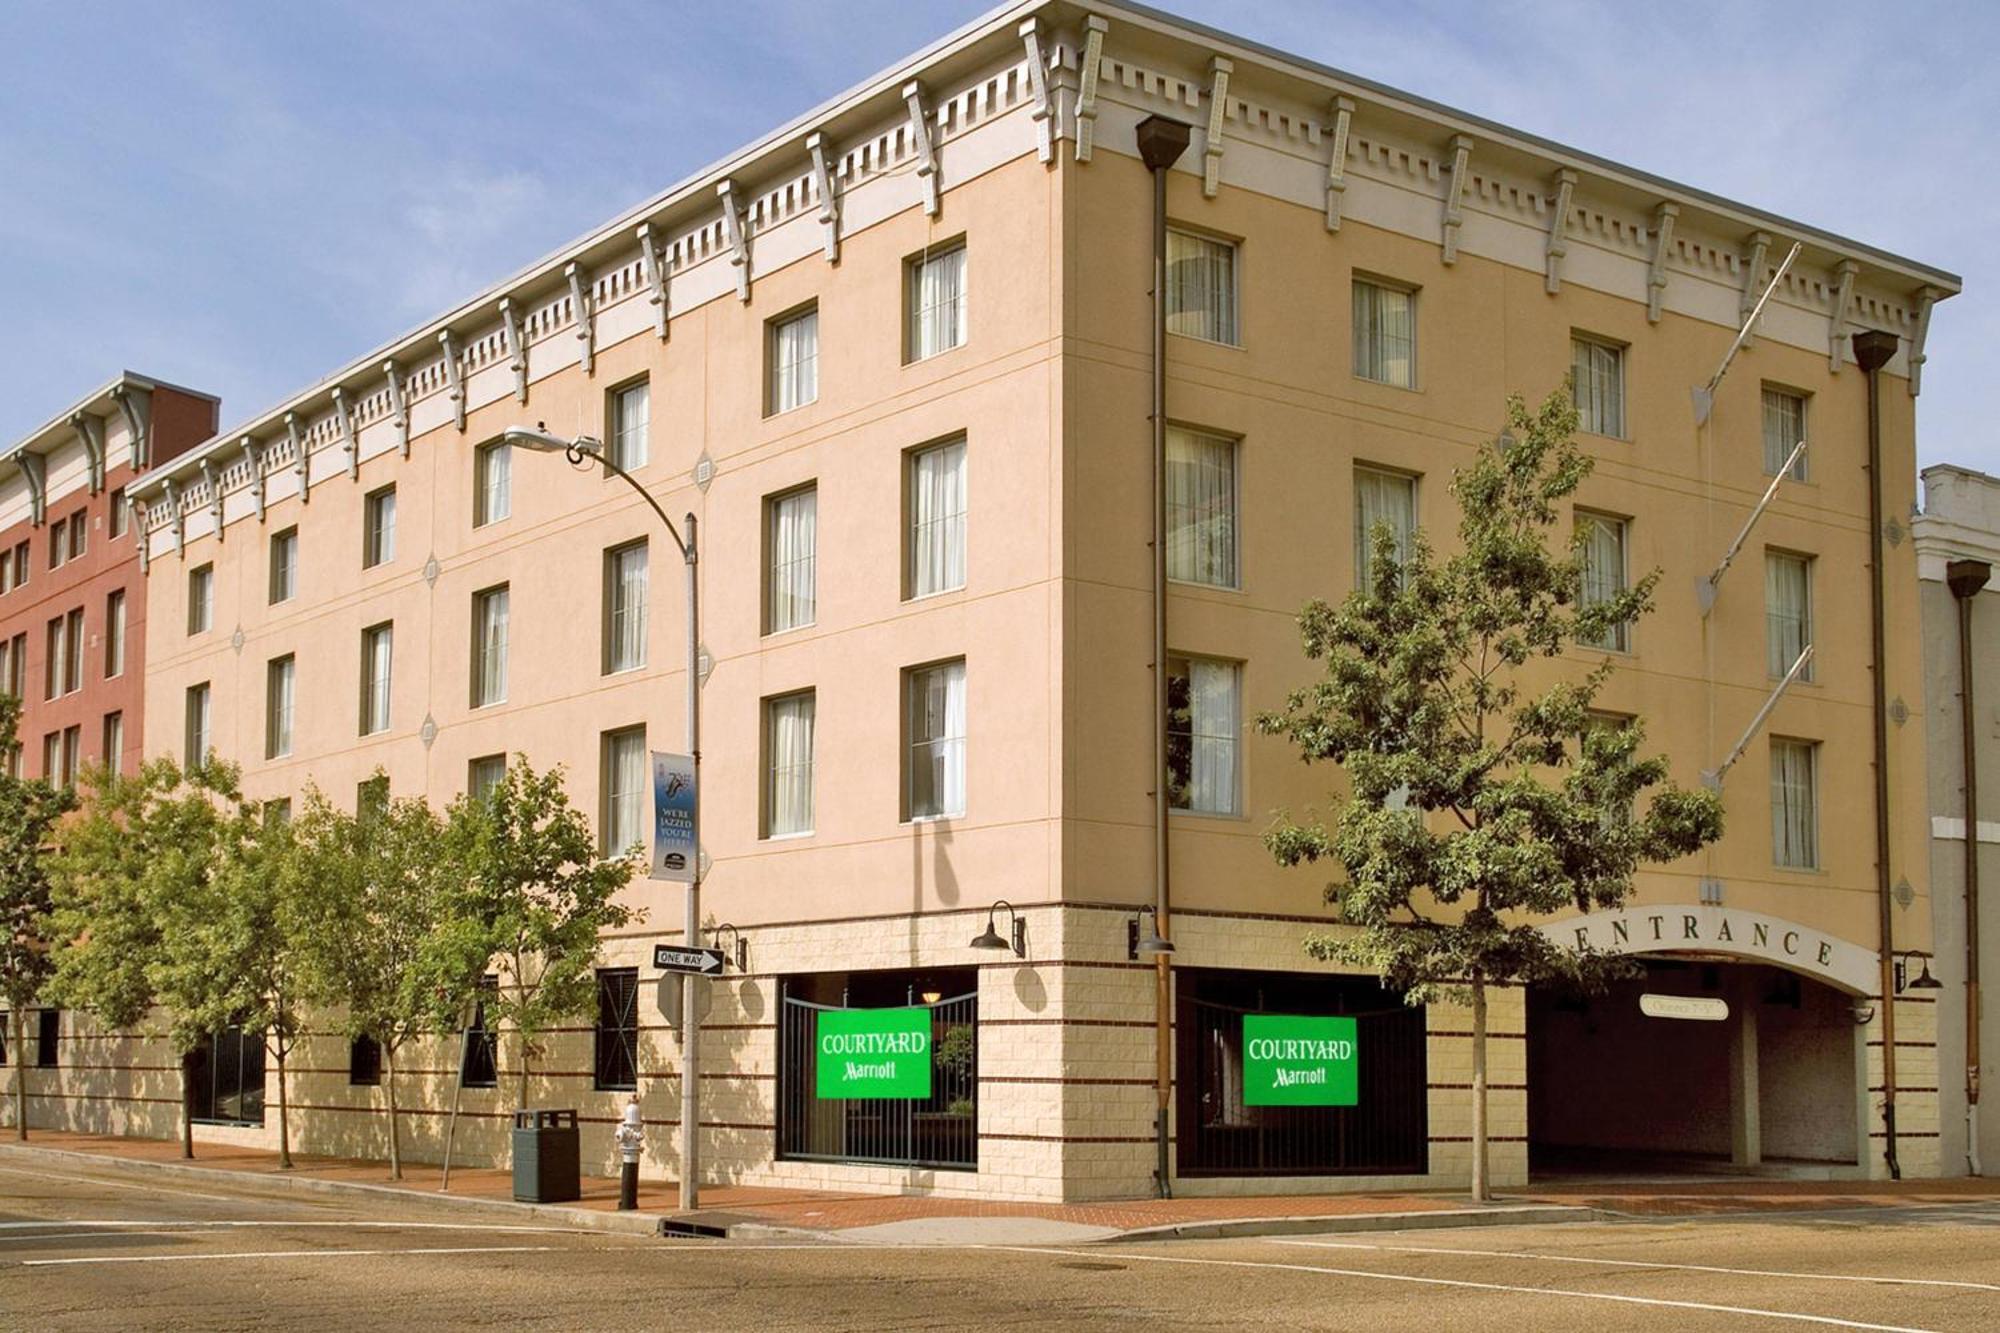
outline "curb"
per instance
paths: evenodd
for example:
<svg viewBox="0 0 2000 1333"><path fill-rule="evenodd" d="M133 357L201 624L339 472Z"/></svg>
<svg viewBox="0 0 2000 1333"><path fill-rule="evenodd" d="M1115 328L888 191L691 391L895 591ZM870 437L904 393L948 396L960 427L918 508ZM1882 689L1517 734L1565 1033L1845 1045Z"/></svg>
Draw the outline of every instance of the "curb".
<svg viewBox="0 0 2000 1333"><path fill-rule="evenodd" d="M1179 1239L1221 1239L1289 1235L1444 1229L1504 1225L1535 1225L1606 1220L1613 1215L1591 1207L1563 1205L1501 1205L1482 1208L1264 1218L1229 1219L1145 1227L1124 1231L1099 1243L1108 1244Z"/></svg>
<svg viewBox="0 0 2000 1333"><path fill-rule="evenodd" d="M233 1185L244 1192L267 1197L291 1197L301 1193L332 1195L357 1195L421 1205L433 1205L519 1222L530 1221L614 1234L659 1237L666 1219L657 1213L609 1212L550 1204L536 1204L458 1196L391 1185L329 1180L307 1175L280 1175L120 1157L63 1149L0 1143L0 1159L39 1160L49 1164L95 1165L132 1175L165 1176L202 1182Z"/></svg>

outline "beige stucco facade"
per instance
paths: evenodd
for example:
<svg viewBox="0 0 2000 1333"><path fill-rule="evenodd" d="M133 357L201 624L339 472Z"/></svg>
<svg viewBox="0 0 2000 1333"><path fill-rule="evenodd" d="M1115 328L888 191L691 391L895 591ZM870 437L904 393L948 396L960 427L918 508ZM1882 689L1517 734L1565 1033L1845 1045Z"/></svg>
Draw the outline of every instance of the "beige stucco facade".
<svg viewBox="0 0 2000 1333"><path fill-rule="evenodd" d="M1812 556L1816 671L1776 704L1765 733L1818 742L1819 869L1773 869L1768 746L1760 736L1725 778L1728 836L1706 854L1640 876L1633 910L1715 909L1833 943L1792 958L1693 933L1633 946L1709 966L1788 968L1839 999L1815 1048L1847 1059L1842 1145L1810 1168L1881 1173L1881 1012L1856 1027L1849 1000L1880 1008L1872 764L1866 380L1846 339L1874 327L1905 340L1882 376L1888 695L1916 713L1924 699L1914 553L1901 524L1914 502L1914 359L1947 276L1797 227L1806 248L1698 428L1689 402L1735 337L1746 294L1783 256L1749 249L1776 220L1135 10L1054 5L1008 9L328 380L150 479L148 600L156 626L185 625L189 571L215 567L214 628L149 645L146 752L180 754L189 687L211 685L213 740L259 799L292 798L311 781L344 806L378 766L397 794L452 800L476 757L502 753L565 766L578 805L601 810L600 737L642 723L652 749L682 746L682 563L640 500L612 478L516 450L508 517L474 526L474 451L514 423L603 436L609 391L646 376L652 420L642 483L701 533L706 924L733 923L747 941L748 971L715 984L703 1051L704 1141L712 1178L1052 1198L1114 1197L1154 1189L1154 966L1130 955L1127 925L1152 898L1149 180L1132 147L1136 120L1163 113L1199 127L1167 190L1171 224L1236 243L1238 345L1168 338L1168 418L1237 441L1238 587L1168 590L1169 651L1241 662L1239 814L1172 817L1175 973L1325 974L1300 941L1330 924L1320 872L1279 870L1260 841L1275 812L1325 804L1332 781L1247 725L1310 675L1292 620L1301 605L1352 586L1356 464L1415 474L1421 526L1449 542L1451 472L1500 427L1507 393L1538 399L1563 384L1577 332L1624 348L1625 433L1583 438L1597 465L1578 504L1628 520L1630 573L1659 568L1658 611L1640 625L1601 703L1639 718L1686 785L1722 761L1768 696L1764 549ZM978 969L977 1170L798 1160L777 1151L781 982L809 974ZM1421 1018L1422 1169L1344 1174L1174 1172L1182 1194L1463 1182L1470 1171L1469 1018L1440 1006ZM904 818L905 669L962 656L966 670L965 814L931 822ZM966 574L962 591L905 598L906 451L962 433L967 444ZM637 880L627 894L644 920L605 945L606 965L639 967L649 1170L673 1172L679 1052L653 991L650 944L682 933L679 887ZM42 1116L166 1133L175 1102L135 1047L83 1038L76 1067L47 1074ZM1889 770L1895 949L1930 947L1924 731L1891 706ZM762 699L816 690L813 833L761 838ZM817 620L765 635L766 499L811 481L818 488ZM377 1090L348 1086L343 1040L313 1041L293 1090L300 1147L378 1152ZM1496 995L1491 1062L1495 1182L1519 1183L1529 1171L1529 997ZM1781 487L1704 617L1695 594L1764 492L1761 385L1806 397L1810 480ZM1356 274L1415 291L1416 383L1397 389L1353 376L1351 293ZM1927 1006L1898 1002L1899 1159L1906 1175L1936 1171L1936 1050ZM966 342L905 362L909 258L964 239ZM647 665L607 676L601 655L603 552L641 536L651 543ZM594 1090L587 1026L537 1069L535 1100L583 1110L586 1161L607 1165L620 1092ZM810 301L819 311L818 400L766 415L767 322ZM472 595L510 587L506 700L471 706ZM434 1042L401 1095L419 1155L440 1141L454 1051ZM390 727L360 735L361 631L395 623ZM289 653L299 665L292 753L265 759L265 664ZM462 1153L499 1159L511 1085L466 1094ZM363 569L364 497L396 486L395 558ZM1027 920L1023 960L966 947L1000 898ZM299 595L269 604L270 536L298 527ZM1739 1016L1731 1050L1756 1087L1757 1044ZM201 1133L269 1140L267 1125Z"/></svg>

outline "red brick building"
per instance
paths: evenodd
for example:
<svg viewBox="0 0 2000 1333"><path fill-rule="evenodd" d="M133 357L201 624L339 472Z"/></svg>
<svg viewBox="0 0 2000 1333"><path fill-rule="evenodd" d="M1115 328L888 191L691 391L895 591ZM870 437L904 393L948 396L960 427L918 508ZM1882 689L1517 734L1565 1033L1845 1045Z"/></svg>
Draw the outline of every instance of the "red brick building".
<svg viewBox="0 0 2000 1333"><path fill-rule="evenodd" d="M218 399L125 371L0 453L0 688L23 699L18 749L6 758L14 773L69 783L81 767L110 758L129 772L141 754L146 603L135 513L125 493L128 480L208 439L217 427Z"/></svg>

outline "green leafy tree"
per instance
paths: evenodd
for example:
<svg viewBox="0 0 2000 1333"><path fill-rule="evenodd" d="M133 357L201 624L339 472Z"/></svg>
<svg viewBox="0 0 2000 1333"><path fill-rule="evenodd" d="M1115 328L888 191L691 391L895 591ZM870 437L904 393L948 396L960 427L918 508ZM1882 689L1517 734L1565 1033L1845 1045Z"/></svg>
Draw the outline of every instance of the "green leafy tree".
<svg viewBox="0 0 2000 1333"><path fill-rule="evenodd" d="M561 767L538 775L525 759L516 759L498 785L480 799L462 795L448 810L447 858L464 873L465 916L478 921L489 955L500 960L504 977L488 1011L516 1033L519 1048L518 1103L526 1108L532 1060L542 1053L541 1038L552 1027L589 1012L595 1000L600 933L634 921L635 911L615 899L636 870L633 856L602 856L588 822L568 801Z"/></svg>
<svg viewBox="0 0 2000 1333"><path fill-rule="evenodd" d="M223 883L248 819L234 765L212 761L184 770L169 758L148 761L135 776L95 769L83 776L87 795L79 816L66 827L62 848L52 861L54 968L48 991L59 1003L91 1011L110 1029L138 1029L158 1008L166 1017L164 1034L182 1062L182 1156L193 1156L191 1055L225 1020L234 983L217 961L216 917L221 908Z"/></svg>
<svg viewBox="0 0 2000 1333"><path fill-rule="evenodd" d="M54 968L48 935L53 907L48 864L53 833L62 816L76 805L71 793L39 780L24 780L10 775L0 766L0 1000L5 1002L13 1030L6 1037L14 1052L16 1137L27 1139L25 1031L26 1011L40 996ZM17 747L21 705L18 696L0 694L0 758L12 753Z"/></svg>
<svg viewBox="0 0 2000 1333"><path fill-rule="evenodd" d="M1619 907L1639 866L1685 856L1721 835L1720 797L1673 784L1664 757L1641 758L1642 726L1599 726L1591 705L1611 670L1609 661L1583 671L1557 662L1570 644L1595 642L1650 609L1657 571L1616 594L1586 599L1583 536L1550 547L1562 507L1591 471L1591 460L1575 446L1576 413L1567 391L1556 392L1536 411L1510 396L1507 432L1455 475L1450 489L1460 511L1458 548L1441 556L1417 533L1403 558L1386 523L1370 534L1372 579L1337 607L1315 600L1300 615L1304 652L1325 671L1256 725L1295 744L1305 761L1331 761L1343 770L1349 789L1327 820L1279 817L1266 842L1281 864L1333 861L1345 877L1327 890L1347 928L1308 940L1311 955L1371 969L1414 1005L1443 999L1470 1004L1473 1030L1473 1196L1488 1200L1485 1072L1488 987L1558 981L1591 990L1630 969L1623 960L1561 948L1536 923L1557 913Z"/></svg>
<svg viewBox="0 0 2000 1333"><path fill-rule="evenodd" d="M386 799L353 816L337 809L315 788L309 788L289 832L290 847L280 860L279 893L299 941L298 979L300 998L340 1009L345 1036L372 1039L381 1051L391 1179L403 1178L396 1086L396 1057L411 1038L449 1028L483 965L476 926L456 914L464 899L455 884L461 872L442 847L443 823L421 798Z"/></svg>

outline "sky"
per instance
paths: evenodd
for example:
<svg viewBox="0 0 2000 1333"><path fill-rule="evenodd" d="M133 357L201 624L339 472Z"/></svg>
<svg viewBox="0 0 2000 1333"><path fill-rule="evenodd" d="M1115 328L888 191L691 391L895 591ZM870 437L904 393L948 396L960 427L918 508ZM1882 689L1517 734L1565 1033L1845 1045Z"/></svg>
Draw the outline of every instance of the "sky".
<svg viewBox="0 0 2000 1333"><path fill-rule="evenodd" d="M507 0L251 5L13 0L0 9L0 447L14 442L123 368L220 394L226 429L988 10L986 0L742 0L725 5ZM1254 40L1960 274L1966 291L1935 309L1919 408L1919 464L1952 461L2000 474L2000 378L1990 348L1999 345L2000 79L2000 4L1909 1L1890 7L1853 0L1683 0L1663 6L1552 0L1166 0L1162 7Z"/></svg>

